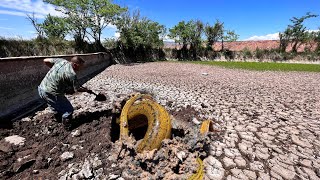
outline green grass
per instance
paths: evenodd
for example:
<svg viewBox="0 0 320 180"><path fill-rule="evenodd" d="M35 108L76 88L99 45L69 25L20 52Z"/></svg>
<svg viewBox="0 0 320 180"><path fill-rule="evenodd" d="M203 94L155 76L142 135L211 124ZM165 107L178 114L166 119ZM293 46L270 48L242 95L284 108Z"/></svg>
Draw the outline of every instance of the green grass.
<svg viewBox="0 0 320 180"><path fill-rule="evenodd" d="M261 71L296 71L315 72L320 72L320 64L304 64L284 63L264 62L235 62L215 61L180 61L178 62L191 63L208 65L219 66L227 68L243 69Z"/></svg>

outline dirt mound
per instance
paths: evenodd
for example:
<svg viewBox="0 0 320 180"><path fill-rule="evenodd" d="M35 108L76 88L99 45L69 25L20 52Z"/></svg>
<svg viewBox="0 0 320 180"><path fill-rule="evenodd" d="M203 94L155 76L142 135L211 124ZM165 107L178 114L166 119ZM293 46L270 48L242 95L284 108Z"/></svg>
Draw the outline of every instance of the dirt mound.
<svg viewBox="0 0 320 180"><path fill-rule="evenodd" d="M160 149L141 153L135 151L136 140L132 135L125 141L118 141L119 130L114 122L115 115L111 110L101 110L94 112L82 112L76 115L74 119L72 131L66 131L63 127L61 123L56 122L52 114L46 110L38 112L35 116L26 118L13 123L13 129L1 129L0 134L1 143L0 148L0 179L36 179L40 178L57 179L57 178L64 179L74 178L79 179L98 179L105 178L116 179L121 177L125 179L141 179L145 178L160 179L185 179L195 173L198 168L196 157L204 158L208 156L209 141L219 138L219 135L210 134L204 137L199 135L199 127L189 120L197 117L194 109L188 107L179 111L171 111L173 121L172 138L164 140ZM14 145L7 142L4 137L15 135L25 138L24 143Z"/></svg>

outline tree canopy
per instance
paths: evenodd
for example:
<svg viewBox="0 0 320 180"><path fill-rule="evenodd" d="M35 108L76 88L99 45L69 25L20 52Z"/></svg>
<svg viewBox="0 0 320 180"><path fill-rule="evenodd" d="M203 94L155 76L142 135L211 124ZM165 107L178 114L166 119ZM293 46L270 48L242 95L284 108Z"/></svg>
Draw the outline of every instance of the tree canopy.
<svg viewBox="0 0 320 180"><path fill-rule="evenodd" d="M308 12L307 14L299 18L295 17L289 20L293 23L289 25L288 26L284 32L279 34L280 40L280 49L283 53L284 52L289 44L293 45L292 46L292 52L297 52L297 50L301 44L306 42L309 38L310 40L310 32L307 31L306 28L303 23L304 23L304 21L310 18L316 17L319 15L315 15Z"/></svg>
<svg viewBox="0 0 320 180"><path fill-rule="evenodd" d="M123 45L127 47L131 47L135 48L142 47L146 48L149 47L155 48L162 47L163 43L163 39L166 30L164 26L145 17L141 17L139 11L136 11L131 14L128 12L119 17L116 23L120 36L119 39Z"/></svg>
<svg viewBox="0 0 320 180"><path fill-rule="evenodd" d="M68 25L70 30L74 33L74 37L80 39L78 40L83 41L87 34L94 39L96 44L101 47L101 38L102 30L106 28L109 24L114 24L116 17L127 10L127 8L120 7L119 5L115 4L110 0L43 0L46 2L54 5L58 7L58 10L65 14L66 18L66 22Z"/></svg>

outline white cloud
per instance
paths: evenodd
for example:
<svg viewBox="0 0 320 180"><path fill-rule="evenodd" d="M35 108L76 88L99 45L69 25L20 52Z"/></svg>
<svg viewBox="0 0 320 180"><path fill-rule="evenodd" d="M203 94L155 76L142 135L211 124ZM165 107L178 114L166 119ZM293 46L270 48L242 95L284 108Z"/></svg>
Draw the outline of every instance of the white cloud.
<svg viewBox="0 0 320 180"><path fill-rule="evenodd" d="M272 33L274 34L270 34L259 36L256 35L246 39L243 41L252 41L267 40L279 40L279 33ZM317 32L320 30L306 30L309 32Z"/></svg>
<svg viewBox="0 0 320 180"><path fill-rule="evenodd" d="M118 32L117 31L114 35L114 36L117 40L120 36L120 33Z"/></svg>
<svg viewBox="0 0 320 180"><path fill-rule="evenodd" d="M42 0L38 0L34 1L30 0L1 0L0 5L0 7L6 8L8 10L0 10L0 14L5 14L19 16L26 16L26 14L30 14L34 13L36 18L43 18L48 14L50 14L56 16L62 16L62 12L56 11L54 6L43 2Z"/></svg>
<svg viewBox="0 0 320 180"><path fill-rule="evenodd" d="M26 40L30 40L36 37L36 34L30 34L18 35L14 33L6 32L1 32L1 36L0 37L2 37L6 39L10 39L23 40L21 39Z"/></svg>
<svg viewBox="0 0 320 180"><path fill-rule="evenodd" d="M33 15L32 14L32 13L21 12L15 11L0 10L0 14L4 14L18 16L23 16L23 17L27 16L27 14ZM35 18L43 18L46 16L39 14L36 13L34 14Z"/></svg>
<svg viewBox="0 0 320 180"><path fill-rule="evenodd" d="M319 30L306 30L309 32L319 32Z"/></svg>
<svg viewBox="0 0 320 180"><path fill-rule="evenodd" d="M251 41L266 40L279 40L279 33L272 33L274 34L270 34L259 36L256 35L244 40L245 41Z"/></svg>
<svg viewBox="0 0 320 180"><path fill-rule="evenodd" d="M168 42L175 42L175 40L170 38L166 35L163 39L163 41Z"/></svg>
<svg viewBox="0 0 320 180"><path fill-rule="evenodd" d="M0 27L0 29L11 30L14 28L4 27Z"/></svg>
<svg viewBox="0 0 320 180"><path fill-rule="evenodd" d="M114 29L117 30L117 29L116 25L114 25L110 23L109 23L106 28L110 29Z"/></svg>

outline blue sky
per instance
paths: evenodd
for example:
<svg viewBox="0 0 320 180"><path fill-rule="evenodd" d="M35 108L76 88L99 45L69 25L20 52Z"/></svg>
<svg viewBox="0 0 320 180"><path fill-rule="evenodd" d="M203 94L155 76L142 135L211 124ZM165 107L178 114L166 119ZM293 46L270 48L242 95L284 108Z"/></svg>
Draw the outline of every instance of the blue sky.
<svg viewBox="0 0 320 180"><path fill-rule="evenodd" d="M240 35L239 40L253 40L276 39L278 33L284 30L290 22L291 17L300 17L309 12L316 14L320 14L320 5L319 1L313 0L258 0L221 0L217 1L213 0L160 0L132 0L128 1L124 0L115 0L114 2L122 6L127 6L131 11L136 10L140 10L141 15L158 22L170 29L180 21L196 20L200 20L204 22L213 25L217 19L224 23L226 29L233 30ZM27 39L35 37L35 31L33 27L26 18L26 14L30 14L34 12L39 21L42 21L44 16L48 13L59 15L52 6L42 2L42 0L0 0L0 36L5 37L19 37ZM305 22L307 29L314 30L320 28L320 17L309 19ZM103 38L116 36L116 30L113 26L109 26L103 33Z"/></svg>

